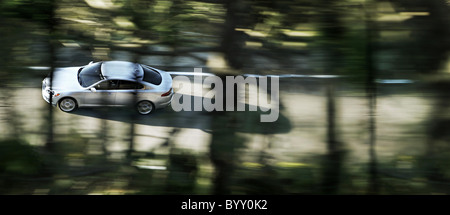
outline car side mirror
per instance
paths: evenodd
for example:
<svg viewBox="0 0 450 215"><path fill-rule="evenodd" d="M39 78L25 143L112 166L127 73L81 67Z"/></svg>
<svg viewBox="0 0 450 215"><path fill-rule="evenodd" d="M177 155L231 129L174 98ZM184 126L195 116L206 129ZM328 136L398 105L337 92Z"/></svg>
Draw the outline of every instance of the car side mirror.
<svg viewBox="0 0 450 215"><path fill-rule="evenodd" d="M91 87L93 88L90 88L91 93L92 92L96 92L97 91L95 87Z"/></svg>

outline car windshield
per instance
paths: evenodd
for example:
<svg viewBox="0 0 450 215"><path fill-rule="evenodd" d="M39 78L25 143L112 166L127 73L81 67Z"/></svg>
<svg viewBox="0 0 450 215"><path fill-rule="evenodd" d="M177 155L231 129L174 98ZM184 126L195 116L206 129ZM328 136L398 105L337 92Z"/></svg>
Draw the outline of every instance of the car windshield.
<svg viewBox="0 0 450 215"><path fill-rule="evenodd" d="M81 86L86 87L90 86L95 83L103 79L100 70L102 62L96 62L98 63L93 63L86 66L80 69L78 76L78 80Z"/></svg>
<svg viewBox="0 0 450 215"><path fill-rule="evenodd" d="M154 69L145 65L141 65L144 71L144 75L143 80L149 83L156 85L160 85L162 81L162 79L161 74Z"/></svg>

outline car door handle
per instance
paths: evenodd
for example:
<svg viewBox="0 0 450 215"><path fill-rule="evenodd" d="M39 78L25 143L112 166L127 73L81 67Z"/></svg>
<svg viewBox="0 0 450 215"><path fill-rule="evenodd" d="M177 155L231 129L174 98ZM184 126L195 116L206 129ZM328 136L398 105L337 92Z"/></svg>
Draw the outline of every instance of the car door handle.
<svg viewBox="0 0 450 215"><path fill-rule="evenodd" d="M130 92L131 94L136 95L137 95L137 92Z"/></svg>

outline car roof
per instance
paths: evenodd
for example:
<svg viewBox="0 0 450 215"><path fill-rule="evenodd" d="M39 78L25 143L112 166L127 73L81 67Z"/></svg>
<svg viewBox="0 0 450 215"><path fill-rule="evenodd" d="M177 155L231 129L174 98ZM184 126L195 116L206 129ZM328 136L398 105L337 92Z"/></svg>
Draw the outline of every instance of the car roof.
<svg viewBox="0 0 450 215"><path fill-rule="evenodd" d="M143 80L139 80L126 78L110 78L108 79L104 79L98 82L97 83L105 81L115 81L113 80L122 81L127 81L139 83L147 85L154 85L150 83Z"/></svg>
<svg viewBox="0 0 450 215"><path fill-rule="evenodd" d="M101 68L101 72L102 76L106 79L125 79L142 81L144 73L143 69L142 68L139 64L130 62L122 61L106 61L102 63Z"/></svg>

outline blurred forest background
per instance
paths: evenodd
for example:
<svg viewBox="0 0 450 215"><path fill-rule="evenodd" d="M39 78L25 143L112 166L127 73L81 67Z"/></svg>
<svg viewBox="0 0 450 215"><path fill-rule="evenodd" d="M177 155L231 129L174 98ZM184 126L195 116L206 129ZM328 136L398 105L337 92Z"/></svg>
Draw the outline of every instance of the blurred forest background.
<svg viewBox="0 0 450 215"><path fill-rule="evenodd" d="M450 2L445 0L130 0L5 0L0 2L0 169L0 194L450 194L450 58ZM79 110L74 113L63 113L45 103L40 94L42 80L57 67L78 66L101 60L126 60L139 62L168 71L193 72L194 66L218 75L256 74L261 75L281 75L280 82L280 118L274 123L259 123L259 112L174 112L170 107L148 116L142 116L116 109Z"/></svg>

